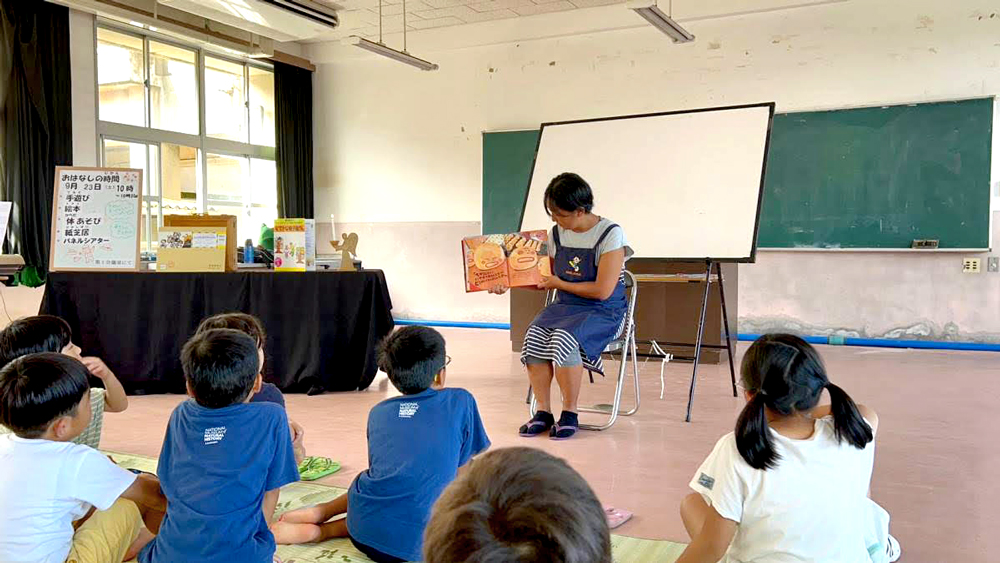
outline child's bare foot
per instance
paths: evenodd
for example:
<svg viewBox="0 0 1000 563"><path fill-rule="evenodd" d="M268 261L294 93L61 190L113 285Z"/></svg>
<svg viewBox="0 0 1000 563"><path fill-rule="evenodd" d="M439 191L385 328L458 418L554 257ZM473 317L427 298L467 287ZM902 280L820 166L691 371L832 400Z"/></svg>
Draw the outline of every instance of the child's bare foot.
<svg viewBox="0 0 1000 563"><path fill-rule="evenodd" d="M320 506L316 505L295 510L284 513L279 519L279 521L289 523L315 524L316 525L323 523L327 520L326 515Z"/></svg>
<svg viewBox="0 0 1000 563"><path fill-rule="evenodd" d="M271 525L270 528L275 538L276 544L289 545L318 542L320 540L321 532L320 526L310 523L294 523L279 520Z"/></svg>
<svg viewBox="0 0 1000 563"><path fill-rule="evenodd" d="M136 558L141 550L156 537L146 528L142 528L140 531L138 536L129 548L123 559L124 563L130 561Z"/></svg>

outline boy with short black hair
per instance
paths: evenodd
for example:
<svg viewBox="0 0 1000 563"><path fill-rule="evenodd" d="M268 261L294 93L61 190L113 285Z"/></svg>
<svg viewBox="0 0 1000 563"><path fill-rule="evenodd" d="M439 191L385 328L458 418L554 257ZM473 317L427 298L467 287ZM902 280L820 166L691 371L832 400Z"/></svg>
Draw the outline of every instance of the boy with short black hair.
<svg viewBox="0 0 1000 563"><path fill-rule="evenodd" d="M563 460L537 449L520 447L496 450L476 459L442 494L435 505L425 533L423 561L427 563L452 563L492 561L527 563L608 563L612 561L610 535L604 510L587 482Z"/></svg>
<svg viewBox="0 0 1000 563"><path fill-rule="evenodd" d="M190 399L179 405L171 415L158 464L163 491L170 503L158 536L139 554L140 563L178 562L237 561L244 563L271 563L276 550L274 538L268 527L278 499L279 488L298 479L287 418L283 409L275 404L247 405L250 396L261 387L260 358L256 341L244 333L229 329L214 329L197 334L183 346L181 359Z"/></svg>
<svg viewBox="0 0 1000 563"><path fill-rule="evenodd" d="M463 388L444 389L448 358L445 353L445 341L439 332L427 327L409 326L387 337L378 350L379 365L403 396L386 399L371 409L368 422L369 469L359 474L346 494L330 502L286 513L272 526L279 543L317 542L334 537L349 537L356 548L377 563L393 563L420 560L423 531L433 503L441 492L455 477L459 468L490 445L473 396ZM328 521L345 513L347 518Z"/></svg>
<svg viewBox="0 0 1000 563"><path fill-rule="evenodd" d="M237 330L248 335L256 341L261 357L264 357L264 348L266 340L266 333L262 323L257 317L246 313L234 312L214 315L203 320L197 329L196 334L209 330L225 328ZM274 384L264 382L258 392L252 393L249 403L275 403L286 409L284 396ZM301 464L306 457L304 445L304 428L289 418L289 425L291 430L296 462ZM260 371L263 373L263 363Z"/></svg>
<svg viewBox="0 0 1000 563"><path fill-rule="evenodd" d="M140 546L135 544L143 525L155 533L165 510L165 501L155 476L135 474L117 466L105 456L92 448L70 442L84 431L91 420L88 368L77 360L60 353L36 353L14 359L0 371L0 422L14 432L0 437L0 561L105 563L119 561L129 552L134 553Z"/></svg>
<svg viewBox="0 0 1000 563"><path fill-rule="evenodd" d="M72 334L69 324L62 318L50 315L37 315L14 320L0 332L0 368L23 355L42 352L50 352L61 353L81 361L93 376L101 380L104 388L91 388L91 406L92 418L86 430L71 441L88 446L99 448L104 412L121 412L127 409L128 401L124 388L115 375L99 357L82 357L80 348L72 342ZM8 429L0 426L0 434Z"/></svg>

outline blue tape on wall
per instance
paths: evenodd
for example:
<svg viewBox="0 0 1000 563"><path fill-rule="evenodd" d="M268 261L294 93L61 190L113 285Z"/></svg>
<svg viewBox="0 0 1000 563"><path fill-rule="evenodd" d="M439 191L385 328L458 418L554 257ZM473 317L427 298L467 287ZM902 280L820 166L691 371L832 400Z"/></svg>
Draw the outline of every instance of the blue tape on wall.
<svg viewBox="0 0 1000 563"><path fill-rule="evenodd" d="M870 339L838 336L805 336L802 338L811 344L871 347L940 350L981 351L1000 352L1000 344L986 343L934 341L879 339ZM510 330L509 323L497 323L396 319L395 323L402 326L407 325L419 325L436 327ZM754 341L762 335L758 334L740 333L737 340L750 342Z"/></svg>

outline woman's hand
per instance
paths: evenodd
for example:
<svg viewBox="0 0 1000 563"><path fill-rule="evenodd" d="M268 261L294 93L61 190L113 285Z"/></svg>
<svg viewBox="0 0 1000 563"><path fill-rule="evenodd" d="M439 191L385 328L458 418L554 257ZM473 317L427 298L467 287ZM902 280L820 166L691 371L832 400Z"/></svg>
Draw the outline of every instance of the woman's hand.
<svg viewBox="0 0 1000 563"><path fill-rule="evenodd" d="M498 295L502 295L506 293L509 288L505 284L501 283L497 283L497 284L489 288L488 291L491 294Z"/></svg>
<svg viewBox="0 0 1000 563"><path fill-rule="evenodd" d="M559 290L563 290L563 282L559 277L555 276L550 276L546 277L543 277L541 281L538 285L539 290L547 290L552 289Z"/></svg>

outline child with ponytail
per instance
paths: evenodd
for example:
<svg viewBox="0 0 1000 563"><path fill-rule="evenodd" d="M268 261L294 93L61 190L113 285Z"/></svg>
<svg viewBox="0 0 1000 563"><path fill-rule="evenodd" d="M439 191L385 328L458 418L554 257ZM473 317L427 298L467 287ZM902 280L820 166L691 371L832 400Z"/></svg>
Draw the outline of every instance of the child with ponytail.
<svg viewBox="0 0 1000 563"><path fill-rule="evenodd" d="M772 334L759 338L747 352L740 367L747 403L736 423L735 431L721 438L696 473L690 485L695 492L682 502L681 515L692 542L677 562L752 562L831 561L850 563L885 563L899 559L899 543L888 535L889 514L867 497L874 463L874 438L879 421L875 412L854 402L844 390L830 382L816 349L794 335ZM830 395L830 405L818 406L823 390Z"/></svg>

